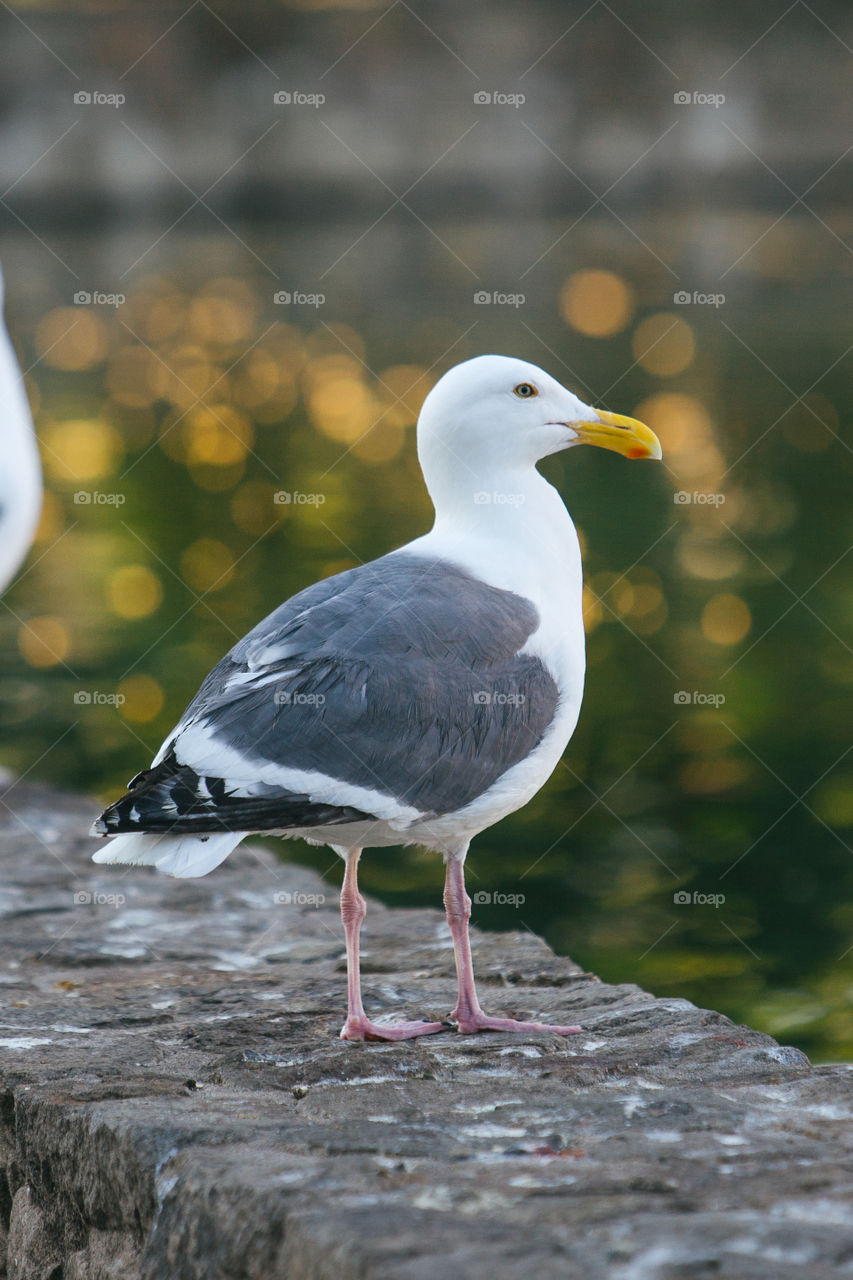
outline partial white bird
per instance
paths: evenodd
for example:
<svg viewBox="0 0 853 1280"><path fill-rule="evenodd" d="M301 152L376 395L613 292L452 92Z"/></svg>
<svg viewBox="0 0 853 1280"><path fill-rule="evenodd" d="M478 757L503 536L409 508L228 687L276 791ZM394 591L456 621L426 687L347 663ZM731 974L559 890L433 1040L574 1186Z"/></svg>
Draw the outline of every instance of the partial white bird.
<svg viewBox="0 0 853 1280"><path fill-rule="evenodd" d="M3 320L4 283L0 272L0 592L11 581L30 548L39 520L42 498L41 470L33 423L20 369Z"/></svg>
<svg viewBox="0 0 853 1280"><path fill-rule="evenodd" d="M438 1032L450 1025L442 1021L375 1022L365 1015L360 989L359 938L366 907L357 885L357 863L364 847L417 844L442 854L446 861L445 906L455 952L459 998L450 1018L460 1032L487 1030L571 1034L580 1028L487 1016L477 999L468 934L470 907L462 870L471 838L527 803L551 775L574 731L580 710L585 669L581 557L575 527L558 493L535 468L538 459L585 442L634 458L661 458L660 444L651 429L633 419L590 408L538 367L518 359L487 354L460 364L444 375L425 399L417 427L418 456L436 514L431 532L379 559L309 586L264 619L215 667L150 766L129 783L129 795L110 806L94 824L93 834L111 837L95 862L151 864L182 878L212 871L248 833L272 833L330 845L346 861L341 903L348 967L348 1009L342 1038L397 1040Z"/></svg>

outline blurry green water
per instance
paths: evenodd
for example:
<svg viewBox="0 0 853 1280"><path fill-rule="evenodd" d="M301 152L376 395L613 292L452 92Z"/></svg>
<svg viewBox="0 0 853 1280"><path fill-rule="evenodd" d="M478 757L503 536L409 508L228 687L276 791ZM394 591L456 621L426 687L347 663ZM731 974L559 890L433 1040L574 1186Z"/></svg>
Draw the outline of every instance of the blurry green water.
<svg viewBox="0 0 853 1280"><path fill-rule="evenodd" d="M473 918L484 929L530 928L608 980L627 980L724 1010L826 1059L853 1053L853 758L850 729L853 700L850 390L845 278L831 257L752 264L728 278L725 305L674 306L672 279L629 245L602 255L592 226L585 240L555 253L519 308L474 305L471 279L445 255L417 255L399 228L390 266L376 246L377 274L330 277L321 307L274 304L275 282L231 240L179 235L129 278L124 307L71 308L68 278L32 267L23 237L0 243L10 282L11 324L36 400L49 495L43 536L0 617L0 762L12 769L109 799L148 761L209 668L245 631L286 596L324 575L374 557L426 530L431 512L417 466L411 417L387 393L418 383L409 399L455 361L490 349L531 358L593 401L626 414L650 405L661 417L668 467L638 466L598 450L580 450L544 463L582 531L590 595L589 676L580 724L562 765L530 806L476 839L469 858L470 891L512 899L476 903ZM583 335L561 318L559 297L566 278L587 267L607 268L630 286L634 300L624 325L606 339ZM393 904L440 904L442 864L415 851L383 850L363 859L363 887ZM695 349L678 373L654 372L633 345L639 324L658 313L687 325ZM263 244L284 279L316 292L327 247L320 231L297 242ZM442 232L495 280L501 237L448 226ZM292 843L282 853L340 879L333 854ZM60 247L85 273L103 247L78 239ZM132 261L137 244L111 244L112 261ZM87 273L95 287L116 287L113 273ZM278 491L314 497L276 503Z"/></svg>

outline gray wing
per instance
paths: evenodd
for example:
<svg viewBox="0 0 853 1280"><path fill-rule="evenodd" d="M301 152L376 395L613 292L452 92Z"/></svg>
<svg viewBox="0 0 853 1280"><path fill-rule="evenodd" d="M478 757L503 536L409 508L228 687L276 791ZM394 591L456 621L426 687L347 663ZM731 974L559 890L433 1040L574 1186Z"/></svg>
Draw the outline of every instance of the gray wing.
<svg viewBox="0 0 853 1280"><path fill-rule="evenodd" d="M318 583L293 597L256 626L210 673L164 749L160 763L139 777L122 805L135 801L139 816L133 826L104 825L110 832L153 828L146 797L168 809L169 829L200 830L205 815L217 820L210 829L275 829L349 821L365 813L329 804L308 823L306 796L264 785L251 798L232 794L266 766L316 771L332 779L376 791L431 817L456 811L480 795L539 744L553 718L558 700L557 685L538 658L519 652L540 623L535 606L518 595L486 585L449 563L396 553ZM209 743L205 773L194 773L192 760L182 756L182 739L189 729L204 729ZM239 776L211 777L210 758L220 743L233 775L235 752L240 759Z"/></svg>

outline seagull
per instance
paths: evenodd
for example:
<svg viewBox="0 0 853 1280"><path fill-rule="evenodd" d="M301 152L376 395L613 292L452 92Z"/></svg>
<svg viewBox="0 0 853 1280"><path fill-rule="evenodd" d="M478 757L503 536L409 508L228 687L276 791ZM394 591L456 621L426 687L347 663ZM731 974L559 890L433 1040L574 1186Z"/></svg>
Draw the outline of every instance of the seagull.
<svg viewBox="0 0 853 1280"><path fill-rule="evenodd" d="M4 287L0 272L0 414L2 418L0 429L0 592L10 583L30 548L39 520L42 496L41 470L32 419L20 368L2 318Z"/></svg>
<svg viewBox="0 0 853 1280"><path fill-rule="evenodd" d="M198 877L214 869L248 834L264 832L329 845L346 863L340 901L347 956L348 1006L341 1039L396 1041L446 1030L573 1034L581 1028L488 1016L477 999L468 929L471 905L464 883L464 864L471 838L528 803L553 772L579 720L585 667L581 556L576 530L559 494L535 468L540 458L588 443L632 458L661 458L661 446L651 429L634 419L591 408L540 368L517 358L483 354L454 367L442 376L425 399L417 424L418 457L436 515L431 531L386 555L311 585L281 605L234 646L208 676L152 763L96 821L91 834L109 838L93 861L152 865L176 877ZM377 1022L366 1016L360 991L359 941L366 908L356 875L364 847L419 845L445 857L444 903L455 955L459 997L448 1021Z"/></svg>

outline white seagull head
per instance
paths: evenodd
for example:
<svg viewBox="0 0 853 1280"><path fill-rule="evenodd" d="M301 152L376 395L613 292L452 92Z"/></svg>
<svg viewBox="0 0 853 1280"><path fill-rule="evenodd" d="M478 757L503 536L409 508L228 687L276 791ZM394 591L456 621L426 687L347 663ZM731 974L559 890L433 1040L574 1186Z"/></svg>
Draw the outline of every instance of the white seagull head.
<svg viewBox="0 0 853 1280"><path fill-rule="evenodd" d="M488 480L497 470L505 474L532 469L539 460L551 454L583 443L596 445L631 458L661 459L660 441L648 427L633 419L590 407L538 366L520 359L496 355L483 355L464 362L447 371L425 398L418 423L418 452L428 485L449 471L469 470L472 479Z"/></svg>

